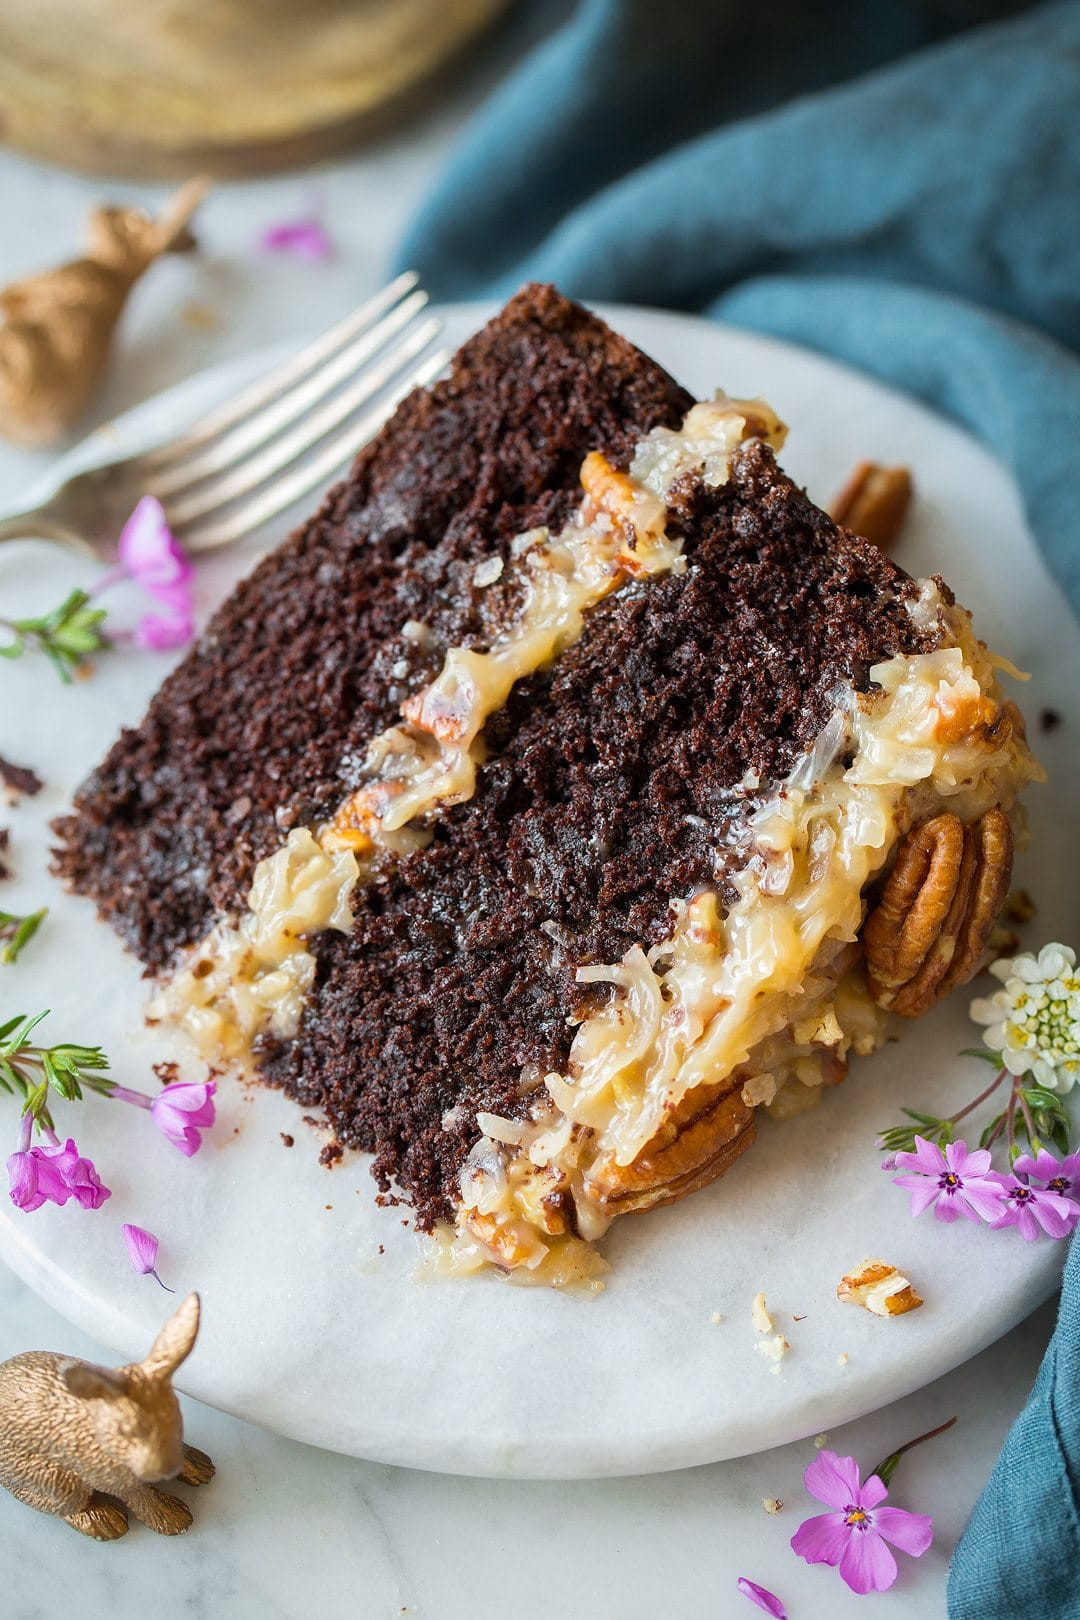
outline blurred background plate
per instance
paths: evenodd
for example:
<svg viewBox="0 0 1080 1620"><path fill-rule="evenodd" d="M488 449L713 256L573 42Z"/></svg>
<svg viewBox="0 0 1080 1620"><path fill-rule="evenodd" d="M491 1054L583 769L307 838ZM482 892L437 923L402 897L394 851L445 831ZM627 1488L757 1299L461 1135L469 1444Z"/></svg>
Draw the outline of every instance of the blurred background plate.
<svg viewBox="0 0 1080 1620"><path fill-rule="evenodd" d="M130 1272L119 1234L123 1220L149 1227L161 1237L160 1269L171 1286L203 1292L205 1331L180 1381L196 1397L298 1439L367 1458L458 1473L561 1478L662 1470L744 1454L835 1426L926 1384L1006 1332L1055 1288L1064 1252L1056 1245L908 1216L908 1200L880 1170L874 1135L906 1105L949 1113L979 1089L982 1067L956 1054L974 1039L963 992L870 1059L796 1123L764 1125L757 1144L722 1181L687 1201L615 1226L604 1248L614 1267L606 1292L593 1301L483 1281L414 1282L415 1243L400 1210L378 1210L364 1158L350 1154L332 1174L317 1164L318 1137L280 1094L225 1081L218 1123L198 1157L183 1161L135 1110L96 1098L64 1113L115 1194L98 1214L48 1207L29 1216L0 1203L0 1253L26 1281L79 1326L127 1356L143 1352L164 1312L156 1285ZM911 465L920 497L898 554L911 573L944 572L992 645L1034 674L1020 694L1051 784L1031 792L1032 840L1016 874L1040 904L1031 942L1072 935L1080 905L1080 868L1074 850L1080 762L1068 724L1041 732L1041 711L1069 712L1080 681L1080 639L1033 546L1010 477L973 439L918 404L829 361L775 341L683 316L614 308L605 316L701 396L716 388L768 397L792 428L784 464L824 502L861 457ZM50 1036L102 1042L122 1083L150 1088L149 1063L170 1053L162 1034L141 1027L141 970L91 911L45 878L49 823L125 722L135 722L166 667L161 657L126 652L100 659L92 679L61 690L50 669L29 659L4 668L1 751L40 770L48 788L9 816L19 882L5 886L5 908L49 902L51 919L1 985L10 1012L51 1007ZM81 455L107 455L171 431L275 357L270 353L176 388L103 432ZM19 543L0 552L5 612L33 611L93 574L88 565L46 547ZM927 1303L911 1315L885 1321L835 1301L838 1278L867 1254L882 1256L909 1275ZM258 552L259 542L200 563L197 582L204 616ZM756 1350L749 1306L760 1289L792 1349L776 1373ZM490 311L471 306L445 309L448 341L458 344Z"/></svg>

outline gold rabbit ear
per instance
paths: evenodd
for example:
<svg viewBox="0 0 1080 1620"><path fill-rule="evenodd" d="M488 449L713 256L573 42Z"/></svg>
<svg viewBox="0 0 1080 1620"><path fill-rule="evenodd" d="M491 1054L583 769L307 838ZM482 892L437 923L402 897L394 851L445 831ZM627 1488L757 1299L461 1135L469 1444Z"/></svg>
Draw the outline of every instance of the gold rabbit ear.
<svg viewBox="0 0 1080 1620"><path fill-rule="evenodd" d="M127 1395L130 1391L123 1373L75 1360L60 1368L60 1374L67 1389L74 1395L83 1399L95 1399L114 1400Z"/></svg>
<svg viewBox="0 0 1080 1620"><path fill-rule="evenodd" d="M153 1377L168 1378L188 1356L194 1346L199 1329L200 1313L200 1301L197 1293L192 1293L181 1304L159 1333L148 1355L141 1364L144 1371Z"/></svg>

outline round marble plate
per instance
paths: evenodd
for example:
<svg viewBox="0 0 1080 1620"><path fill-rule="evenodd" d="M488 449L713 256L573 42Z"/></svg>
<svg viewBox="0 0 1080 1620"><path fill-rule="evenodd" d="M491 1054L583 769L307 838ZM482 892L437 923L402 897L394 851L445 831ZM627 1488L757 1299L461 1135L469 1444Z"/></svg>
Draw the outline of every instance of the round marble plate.
<svg viewBox="0 0 1080 1620"><path fill-rule="evenodd" d="M880 1169L874 1136L904 1105L949 1112L979 1088L984 1068L955 1054L974 1039L963 992L856 1071L814 1111L784 1126L765 1121L757 1145L721 1182L681 1204L614 1227L605 1250L614 1267L606 1292L593 1300L507 1286L495 1278L460 1282L414 1281L415 1243L400 1210L378 1210L364 1158L352 1155L330 1173L317 1162L319 1138L284 1097L249 1084L222 1083L219 1121L197 1158L183 1160L136 1110L101 1099L57 1111L93 1156L114 1195L97 1214L49 1207L28 1215L0 1199L0 1252L22 1277L74 1322L127 1356L143 1353L172 1300L128 1268L119 1227L130 1220L160 1234L160 1272L176 1290L200 1289L205 1329L180 1382L191 1395L296 1438L370 1459L461 1473L556 1478L664 1470L750 1452L836 1425L928 1383L1008 1330L1054 1289L1063 1253L1052 1243L909 1216L907 1198ZM862 456L910 464L920 495L899 556L911 573L944 572L992 645L1034 674L1021 696L1051 783L1030 793L1032 840L1017 873L1041 907L1029 942L1070 937L1080 910L1071 816L1080 779L1072 720L1043 734L1037 717L1048 707L1069 716L1080 680L1080 638L1029 537L1011 479L972 439L919 405L824 359L757 336L674 315L624 309L608 317L697 392L764 393L792 426L786 465L824 502ZM163 657L123 652L101 659L92 679L61 689L50 669L29 659L0 668L0 751L39 770L47 790L4 815L19 879L3 889L7 910L49 902L49 922L16 967L0 969L4 1013L52 1008L44 1033L105 1045L120 1081L148 1089L167 1042L141 1026L141 970L85 902L69 899L45 873L49 823L124 722L135 722L167 667ZM79 454L89 459L172 431L273 356L262 355L245 366L194 379L96 436ZM47 546L17 543L0 554L5 613L39 611L94 569ZM882 1256L908 1273L927 1302L917 1313L886 1321L836 1301L837 1279L864 1255ZM199 563L199 605L205 616L258 551L260 543ZM760 1289L792 1349L777 1371L756 1351L749 1307ZM487 313L475 307L446 310L449 340L459 342ZM0 1097L13 1139L15 1108Z"/></svg>

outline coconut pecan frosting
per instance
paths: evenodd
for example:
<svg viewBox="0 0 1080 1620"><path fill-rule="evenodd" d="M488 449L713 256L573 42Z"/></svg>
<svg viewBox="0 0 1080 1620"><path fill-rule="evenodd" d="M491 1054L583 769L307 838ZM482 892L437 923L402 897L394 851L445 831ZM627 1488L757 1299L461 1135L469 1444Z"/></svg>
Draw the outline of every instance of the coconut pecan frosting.
<svg viewBox="0 0 1080 1620"><path fill-rule="evenodd" d="M761 1109L782 1115L813 1103L901 1017L917 1016L974 971L1008 884L1019 790L1039 774L991 657L941 581L913 582L878 548L820 512L776 465L786 429L762 400L692 400L653 362L552 288L528 287L457 355L446 379L408 399L312 520L240 584L134 729L124 732L59 826L58 868L159 976L152 1015L179 1023L205 1050L243 1062L329 1121L341 1146L368 1150L383 1199L410 1203L434 1263L457 1272L496 1266L517 1280L598 1286L598 1240L614 1217L677 1199L721 1175L752 1142Z"/></svg>

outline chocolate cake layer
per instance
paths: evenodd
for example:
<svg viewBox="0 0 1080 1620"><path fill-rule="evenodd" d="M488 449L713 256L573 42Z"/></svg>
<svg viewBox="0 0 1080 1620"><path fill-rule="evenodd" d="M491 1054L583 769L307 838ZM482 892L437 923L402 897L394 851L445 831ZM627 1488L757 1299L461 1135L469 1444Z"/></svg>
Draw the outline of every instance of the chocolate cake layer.
<svg viewBox="0 0 1080 1620"><path fill-rule="evenodd" d="M582 459L593 448L624 464L638 437L656 424L677 425L691 401L663 370L586 311L544 286L527 287L456 356L449 380L409 397L308 524L238 585L192 651L158 692L139 728L126 730L75 798L75 815L58 823L57 870L75 891L94 897L100 911L148 966L157 969L204 932L214 914L241 903L254 863L279 843L282 826L330 811L350 784L340 773L342 759L361 758L369 738L396 718L400 702L438 669L447 645L484 643L513 603L510 588L473 586L474 564L506 549L515 535L538 525L561 525L577 502ZM410 618L429 627L423 646L400 634Z"/></svg>
<svg viewBox="0 0 1080 1620"><path fill-rule="evenodd" d="M686 570L625 586L590 613L583 636L548 669L520 683L488 726L475 797L441 813L431 845L353 896L354 932L319 934L317 990L295 1042L262 1045L264 1075L328 1116L343 1143L372 1150L381 1186L402 1190L425 1226L450 1213L457 1168L478 1135L477 1108L512 1117L524 1113L522 1077L564 1067L573 1031L567 1020L592 993L573 981L580 963L618 961L635 942L657 942L670 931L671 900L717 884L717 844L746 808L745 778L782 778L819 733L842 687L866 688L871 663L929 646L904 605L915 587L881 552L839 529L778 471L769 449L754 441L734 453L730 482L714 490L688 479L673 495L669 528L682 534ZM89 895L151 967L159 967L242 897L255 860L279 844L284 825L321 819L355 783L346 767L457 643L484 645L515 604L512 583L476 590L474 565L539 523L562 523L578 500L582 457L595 448L623 468L648 428L679 423L690 401L657 366L550 289L528 288L460 354L451 381L408 402L315 519L241 586L154 702L141 728L125 734L80 794L57 862L72 885ZM434 632L422 655L400 629L411 618Z"/></svg>

